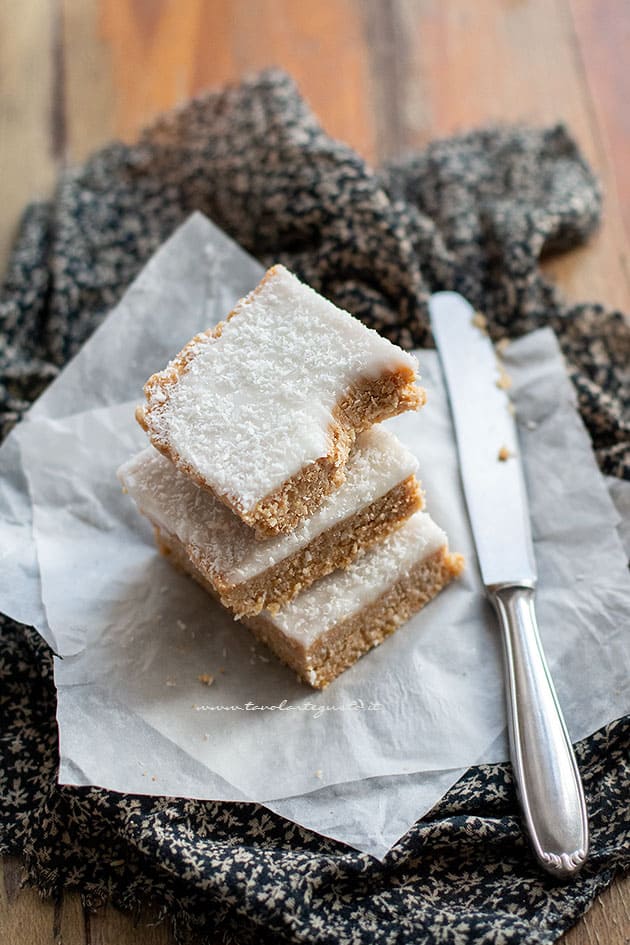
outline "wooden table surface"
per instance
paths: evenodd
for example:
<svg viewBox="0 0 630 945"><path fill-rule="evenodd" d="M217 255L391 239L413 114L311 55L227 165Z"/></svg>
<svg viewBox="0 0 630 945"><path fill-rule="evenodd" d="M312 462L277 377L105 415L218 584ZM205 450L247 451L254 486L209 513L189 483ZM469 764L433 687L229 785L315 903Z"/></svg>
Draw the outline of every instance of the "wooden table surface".
<svg viewBox="0 0 630 945"><path fill-rule="evenodd" d="M605 222L589 246L547 263L546 269L572 299L595 299L630 313L630 90L628 76L630 2L625 0L393 0L0 0L0 189L3 211L0 223L0 270L4 264L21 209L30 198L48 195L60 166L78 161L113 136L131 141L154 115L198 92L271 64L289 69L329 133L350 143L372 164L424 145L431 138L490 121L567 122L606 187ZM0 892L0 943L15 945L128 945L164 945L173 941L167 927L135 923L111 907L87 914L75 893L66 895L62 902L41 902L34 891L20 889L20 868L16 860L6 860ZM566 945L628 945L630 941L630 878L618 879L562 941Z"/></svg>

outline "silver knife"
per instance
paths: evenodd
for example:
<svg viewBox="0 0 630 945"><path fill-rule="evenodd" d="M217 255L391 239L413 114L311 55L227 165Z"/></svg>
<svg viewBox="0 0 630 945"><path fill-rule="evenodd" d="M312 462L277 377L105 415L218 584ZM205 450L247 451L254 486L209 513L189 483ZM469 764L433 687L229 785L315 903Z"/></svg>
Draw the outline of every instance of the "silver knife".
<svg viewBox="0 0 630 945"><path fill-rule="evenodd" d="M463 297L450 291L433 294L429 302L431 324L447 387L456 436L463 487L483 582L502 627L511 762L525 823L534 852L542 867L557 878L569 879L576 874L587 859L589 843L587 811L579 771L539 637L534 602L537 577L524 476L520 459L516 427L493 345L478 323L474 310Z"/></svg>

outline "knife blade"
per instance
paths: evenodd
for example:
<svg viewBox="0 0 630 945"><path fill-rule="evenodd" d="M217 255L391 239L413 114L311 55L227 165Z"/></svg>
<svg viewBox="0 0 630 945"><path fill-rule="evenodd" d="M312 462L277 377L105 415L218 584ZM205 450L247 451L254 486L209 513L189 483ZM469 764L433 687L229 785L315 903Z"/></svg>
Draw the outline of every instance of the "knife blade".
<svg viewBox="0 0 630 945"><path fill-rule="evenodd" d="M537 623L534 602L537 575L525 481L513 411L506 390L509 383L490 340L472 306L458 293L440 292L432 295L429 304L431 325L448 393L459 458L460 473L483 584L502 628L510 754L525 825L536 859L548 873L565 880L574 876L587 860L589 843L587 811L579 771L543 651Z"/></svg>

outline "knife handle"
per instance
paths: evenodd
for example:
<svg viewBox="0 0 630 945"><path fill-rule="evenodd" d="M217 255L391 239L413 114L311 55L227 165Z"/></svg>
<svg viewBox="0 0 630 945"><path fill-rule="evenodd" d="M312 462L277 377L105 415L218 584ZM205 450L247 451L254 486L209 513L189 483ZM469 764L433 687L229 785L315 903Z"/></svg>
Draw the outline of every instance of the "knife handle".
<svg viewBox="0 0 630 945"><path fill-rule="evenodd" d="M498 615L503 633L511 761L523 814L535 855L544 869L557 878L570 879L577 873L587 858L589 842L587 812L581 779L571 744L546 662L538 630L534 604L534 587L530 585L495 585L487 590Z"/></svg>

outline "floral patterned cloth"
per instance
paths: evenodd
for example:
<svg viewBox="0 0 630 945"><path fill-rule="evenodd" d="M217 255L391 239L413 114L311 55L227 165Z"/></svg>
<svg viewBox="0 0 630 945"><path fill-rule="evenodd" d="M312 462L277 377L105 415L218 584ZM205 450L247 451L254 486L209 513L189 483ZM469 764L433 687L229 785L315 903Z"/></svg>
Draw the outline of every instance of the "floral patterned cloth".
<svg viewBox="0 0 630 945"><path fill-rule="evenodd" d="M133 148L114 143L61 178L53 201L31 206L25 214L0 299L0 419L6 433L96 327L150 255L194 209L201 210L263 262L282 261L326 295L404 346L430 344L426 305L431 290L458 289L486 314L495 339L550 324L558 334L602 471L630 479L629 402L630 328L622 316L590 303L568 307L539 273L539 256L582 243L599 222L600 187L564 127L487 129L431 144L424 152L373 173L351 149L327 137L286 75L270 70L236 86L194 101L156 123ZM58 787L55 700L50 651L34 631L1 617L0 842L3 851L23 852L30 880L47 894L77 887L91 904L107 899L124 908L152 899L170 916L181 940L217 942L219 930L237 942L398 943L549 943L569 927L628 861L629 727L627 719L612 723L577 746L592 820L592 854L578 880L564 887L539 872L523 839L509 765L474 767L392 850L383 863L313 834L254 805L123 796L95 788Z"/></svg>

